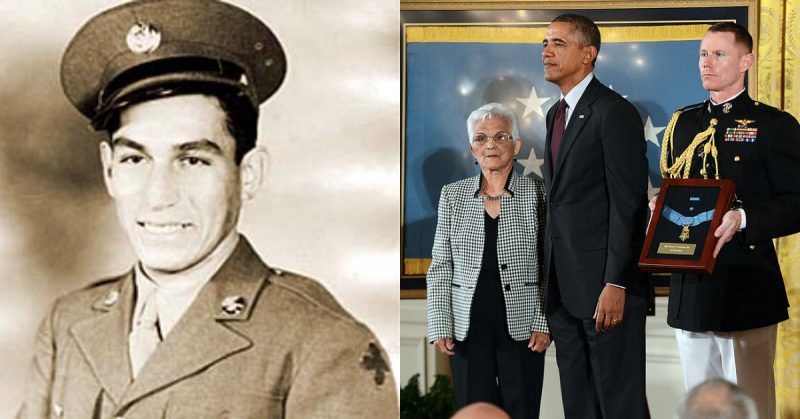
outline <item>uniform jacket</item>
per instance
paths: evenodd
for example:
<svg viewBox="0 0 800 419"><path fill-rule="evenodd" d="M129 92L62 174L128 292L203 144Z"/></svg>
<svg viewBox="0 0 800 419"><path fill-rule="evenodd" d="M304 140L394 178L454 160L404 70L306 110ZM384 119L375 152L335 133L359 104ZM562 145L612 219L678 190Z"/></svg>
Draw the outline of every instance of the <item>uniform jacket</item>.
<svg viewBox="0 0 800 419"><path fill-rule="evenodd" d="M548 220L545 238L545 255L548 274L554 269L563 304L572 315L584 319L592 319L600 293L606 283L621 285L627 288L626 305L646 303L643 297L647 290L636 265L643 241L647 212L647 169L646 146L641 118L636 110L628 101L593 78L572 112L563 137L555 170L550 151L552 127L557 106L552 106L547 115L548 134L546 140L543 174L548 196Z"/></svg>
<svg viewBox="0 0 800 419"><path fill-rule="evenodd" d="M484 207L482 198L477 195L482 181L482 174L446 185L442 188L438 209L438 218L432 255L432 262L427 274L428 338L431 342L443 338L466 339L469 330L470 310L481 267L484 242ZM506 189L513 195L501 197L501 210L498 226L498 264L506 308L506 317L510 336L515 340L529 340L533 331L548 333L548 329L544 313L546 282L543 276L541 260L541 243L545 219L545 206L544 189L541 182L517 174L512 170Z"/></svg>
<svg viewBox="0 0 800 419"><path fill-rule="evenodd" d="M398 413L395 385L387 368L388 361L372 333L348 314L321 285L310 279L269 269L259 258L245 239L241 238L236 250L204 287L182 318L159 345L133 382L131 377L127 343L134 297L134 284L132 274L101 282L58 299L43 322L37 336L34 373L19 417L26 418L200 418L396 418ZM230 297L243 297L244 307L237 314L226 313L222 308Z"/></svg>
<svg viewBox="0 0 800 419"><path fill-rule="evenodd" d="M715 136L721 178L734 180L736 187L736 195L742 202L746 217L746 227L720 250L712 276L673 274L671 278L668 312L668 322L670 326L692 331L729 331L751 329L777 323L788 318L787 308L788 302L772 239L800 231L800 126L790 114L754 101L744 92L725 105L711 106L709 101L685 108L676 123L673 138L674 156L680 155L696 134L708 128L711 117L718 119ZM754 141L730 141L735 137L736 127L745 126L758 129ZM703 157L696 155L692 164L691 178L702 178L699 173ZM713 160L710 156L707 162L710 179L715 172Z"/></svg>

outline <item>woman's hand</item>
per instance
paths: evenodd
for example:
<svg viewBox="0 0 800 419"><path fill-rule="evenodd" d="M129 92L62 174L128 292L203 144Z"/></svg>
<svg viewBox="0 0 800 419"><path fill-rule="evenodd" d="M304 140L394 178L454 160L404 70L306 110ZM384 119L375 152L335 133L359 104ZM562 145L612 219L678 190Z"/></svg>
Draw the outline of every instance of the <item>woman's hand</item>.
<svg viewBox="0 0 800 419"><path fill-rule="evenodd" d="M545 333L537 332L532 332L530 340L528 346L532 351L537 352L544 352L549 346L551 342L549 334Z"/></svg>
<svg viewBox="0 0 800 419"><path fill-rule="evenodd" d="M442 339L438 339L432 344L444 354L449 355L454 355L453 349L455 345L452 338L446 338Z"/></svg>

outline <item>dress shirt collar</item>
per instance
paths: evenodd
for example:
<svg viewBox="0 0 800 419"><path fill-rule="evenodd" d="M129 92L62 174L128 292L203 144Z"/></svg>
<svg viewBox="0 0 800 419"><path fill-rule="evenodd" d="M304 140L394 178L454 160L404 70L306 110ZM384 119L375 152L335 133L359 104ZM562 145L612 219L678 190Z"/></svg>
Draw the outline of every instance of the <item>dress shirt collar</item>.
<svg viewBox="0 0 800 419"><path fill-rule="evenodd" d="M207 259L209 263L201 263L184 272L156 280L147 275L140 262L135 265L134 272L134 282L136 286L136 303L132 320L135 322L143 310L143 299L139 296L146 296L152 292L156 292L156 297L159 325L162 336L166 337L187 310L205 284L210 280L234 251L239 240L239 235L234 231L231 236L223 240Z"/></svg>
<svg viewBox="0 0 800 419"><path fill-rule="evenodd" d="M590 72L584 79L575 86L565 95L561 94L561 99L565 100L568 106L565 117L566 119L566 123L568 124L573 111L593 78L593 73Z"/></svg>

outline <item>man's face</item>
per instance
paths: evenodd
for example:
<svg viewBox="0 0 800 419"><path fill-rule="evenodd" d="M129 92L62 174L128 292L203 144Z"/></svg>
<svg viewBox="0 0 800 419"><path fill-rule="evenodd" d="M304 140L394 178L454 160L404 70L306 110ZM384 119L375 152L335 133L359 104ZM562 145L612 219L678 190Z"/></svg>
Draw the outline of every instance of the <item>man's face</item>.
<svg viewBox="0 0 800 419"><path fill-rule="evenodd" d="M590 65L596 54L596 48L587 46L583 46L578 34L573 29L571 24L567 22L553 22L548 26L543 43L542 61L544 69L545 79L559 86L563 84L577 84L591 69Z"/></svg>
<svg viewBox="0 0 800 419"><path fill-rule="evenodd" d="M234 162L235 141L225 127L225 114L216 98L202 95L180 95L135 104L121 112L119 129L112 134L112 147L104 143L101 147L107 187L115 202L119 219L131 242L137 255L145 267L159 272L172 273L190 268L208 256L225 237L234 231L241 205L241 190L239 169Z"/></svg>
<svg viewBox="0 0 800 419"><path fill-rule="evenodd" d="M752 65L753 57L744 46L735 41L735 35L730 32L707 32L701 42L700 49L699 68L703 87L710 92L726 95L734 95L744 88L744 77L747 70Z"/></svg>

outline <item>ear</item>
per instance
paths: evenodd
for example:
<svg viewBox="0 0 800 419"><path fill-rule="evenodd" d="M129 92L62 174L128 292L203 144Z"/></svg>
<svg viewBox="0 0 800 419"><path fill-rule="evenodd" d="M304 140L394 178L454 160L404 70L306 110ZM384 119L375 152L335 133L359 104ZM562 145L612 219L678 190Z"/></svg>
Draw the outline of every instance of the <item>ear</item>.
<svg viewBox="0 0 800 419"><path fill-rule="evenodd" d="M582 59L583 64L587 65L591 65L597 56L598 54L598 49L594 46L591 45L584 47L585 49L583 60Z"/></svg>
<svg viewBox="0 0 800 419"><path fill-rule="evenodd" d="M260 190L265 180L269 157L267 150L260 146L256 146L245 154L240 164L240 168L241 196L243 201L251 199Z"/></svg>
<svg viewBox="0 0 800 419"><path fill-rule="evenodd" d="M104 183L110 196L113 198L114 194L111 182L113 174L112 170L113 162L113 149L109 142L105 141L101 141L99 145L100 156L103 172Z"/></svg>
<svg viewBox="0 0 800 419"><path fill-rule="evenodd" d="M514 149L514 156L516 157L518 155L521 148L522 140L521 136L520 138L516 139Z"/></svg>
<svg viewBox="0 0 800 419"><path fill-rule="evenodd" d="M476 161L478 160L478 156L477 154L476 147L473 146L472 142L469 142L468 145L473 157Z"/></svg>
<svg viewBox="0 0 800 419"><path fill-rule="evenodd" d="M752 52L745 55L744 55L740 61L740 72L743 73L749 70L752 65L753 65L754 61L754 56Z"/></svg>

